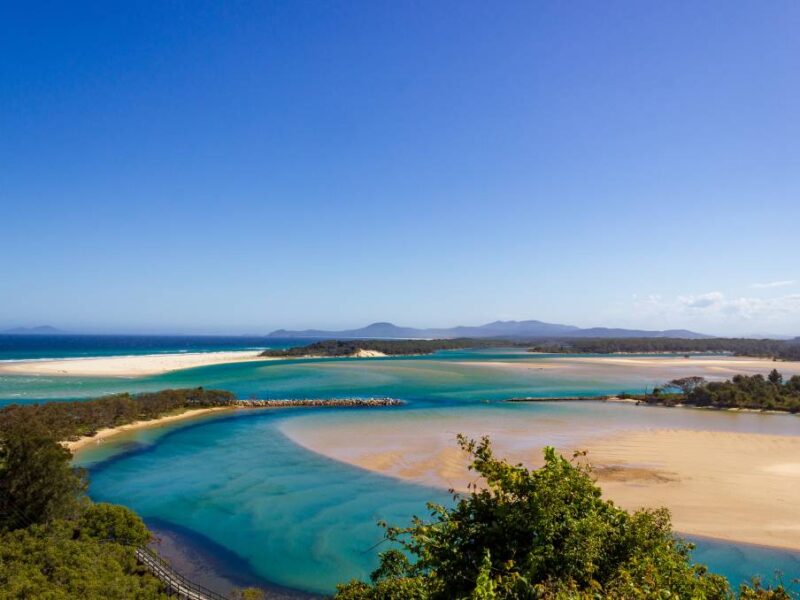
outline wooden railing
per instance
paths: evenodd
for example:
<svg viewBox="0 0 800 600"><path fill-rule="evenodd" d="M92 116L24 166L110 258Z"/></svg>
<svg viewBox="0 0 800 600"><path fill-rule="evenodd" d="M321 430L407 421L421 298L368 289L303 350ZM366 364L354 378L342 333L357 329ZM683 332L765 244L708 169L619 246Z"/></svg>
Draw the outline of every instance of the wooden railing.
<svg viewBox="0 0 800 600"><path fill-rule="evenodd" d="M135 548L136 558L150 573L156 577L165 585L167 593L184 600L230 600L224 596L189 580L175 570L155 551L145 546Z"/></svg>

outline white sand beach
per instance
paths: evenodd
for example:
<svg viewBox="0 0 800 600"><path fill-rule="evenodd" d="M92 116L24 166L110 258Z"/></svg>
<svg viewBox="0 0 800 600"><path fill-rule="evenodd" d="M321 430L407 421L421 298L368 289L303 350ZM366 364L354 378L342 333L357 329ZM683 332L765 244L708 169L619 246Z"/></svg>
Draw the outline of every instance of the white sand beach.
<svg viewBox="0 0 800 600"><path fill-rule="evenodd" d="M370 350L360 349L350 356L354 358L369 358L384 357L388 356L384 353L376 350Z"/></svg>
<svg viewBox="0 0 800 600"><path fill-rule="evenodd" d="M154 375L182 369L225 363L260 360L275 360L267 357L258 357L259 351L233 351L137 355L100 357L72 358L45 360L27 360L0 362L0 373L30 375L63 376L132 377Z"/></svg>

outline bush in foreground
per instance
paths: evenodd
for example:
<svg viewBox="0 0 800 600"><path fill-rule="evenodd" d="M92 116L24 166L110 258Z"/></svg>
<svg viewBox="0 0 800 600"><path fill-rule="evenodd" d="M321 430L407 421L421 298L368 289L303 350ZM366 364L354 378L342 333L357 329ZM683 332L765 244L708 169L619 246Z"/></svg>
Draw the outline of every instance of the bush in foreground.
<svg viewBox="0 0 800 600"><path fill-rule="evenodd" d="M386 538L402 547L382 553L380 565L372 574L370 583L355 581L338 586L337 600L566 599L626 599L685 598L728 599L734 597L725 578L709 573L706 567L690 561L691 545L674 536L667 509L628 512L603 499L587 467L556 454L552 448L545 449L545 464L541 469L531 470L494 458L488 438L478 442L459 436L459 445L472 456L472 467L485 481L484 489L473 488L467 497L458 497L454 509L431 503L432 523L415 518L409 528L386 527ZM770 590L757 586L741 589L741 598L790 598L782 589Z"/></svg>
<svg viewBox="0 0 800 600"><path fill-rule="evenodd" d="M85 599L157 599L168 597L163 593L161 582L149 575L137 564L133 547L112 543L80 531L73 522L58 520L45 525L37 525L0 534L0 599L46 598L55 600L80 598ZM113 507L121 511L128 510L121 507Z"/></svg>
<svg viewBox="0 0 800 600"><path fill-rule="evenodd" d="M166 598L161 582L147 573L136 561L135 547L150 540L150 533L137 515L125 507L106 504L94 504L85 496L86 484L85 474L70 465L71 453L49 437L49 431L36 421L19 420L14 427L0 430L0 600L27 599L147 600Z"/></svg>

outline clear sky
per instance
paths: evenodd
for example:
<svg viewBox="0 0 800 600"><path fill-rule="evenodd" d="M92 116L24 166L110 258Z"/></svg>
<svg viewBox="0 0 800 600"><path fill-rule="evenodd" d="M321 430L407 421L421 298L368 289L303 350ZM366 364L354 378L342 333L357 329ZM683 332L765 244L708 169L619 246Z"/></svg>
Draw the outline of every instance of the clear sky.
<svg viewBox="0 0 800 600"><path fill-rule="evenodd" d="M70 331L260 333L279 327L350 327L381 319L414 326L476 324L497 319L538 319L584 326L685 327L709 333L800 333L800 3L792 1L560 2L333 2L292 0L285 2L3 2L0 18L0 327L51 324Z"/></svg>

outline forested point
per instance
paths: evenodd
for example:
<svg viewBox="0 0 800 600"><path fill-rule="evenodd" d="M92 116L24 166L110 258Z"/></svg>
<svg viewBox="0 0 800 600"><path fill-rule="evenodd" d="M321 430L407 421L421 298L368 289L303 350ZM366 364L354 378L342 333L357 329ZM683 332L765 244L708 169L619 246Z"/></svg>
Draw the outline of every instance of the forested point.
<svg viewBox="0 0 800 600"><path fill-rule="evenodd" d="M351 357L360 350L376 351L389 356L408 355L425 355L444 350L516 347L524 348L533 353L575 354L653 353L676 354L711 353L783 360L800 360L800 338L788 340L734 338L685 339L681 338L576 338L512 339L455 338L451 339L413 340L354 339L350 340L324 340L285 349L267 349L260 354L265 357Z"/></svg>
<svg viewBox="0 0 800 600"><path fill-rule="evenodd" d="M450 339L418 340L414 339L404 340L363 339L359 340L325 340L286 349L268 349L260 354L266 357L305 357L310 356L333 357L345 357L354 355L360 350L374 351L391 356L396 355L426 355L442 350L503 347L527 347L528 343L519 341L491 339L454 338Z"/></svg>
<svg viewBox="0 0 800 600"><path fill-rule="evenodd" d="M744 356L782 360L800 360L800 338L788 340L734 338L684 339L680 338L581 338L573 339L542 340L529 347L529 352L564 354L602 354L625 353L713 353L717 354L726 353L738 356Z"/></svg>
<svg viewBox="0 0 800 600"><path fill-rule="evenodd" d="M661 387L657 387L650 393L638 396L624 395L646 403L673 406L677 404L702 407L784 411L794 413L800 412L800 376L795 375L785 380L783 376L777 369L773 369L766 378L760 374L750 376L738 375L727 381L707 381L701 377L686 377L673 380Z"/></svg>
<svg viewBox="0 0 800 600"><path fill-rule="evenodd" d="M564 397L522 397L508 398L506 402L518 403L533 402L561 402L595 400L597 401L634 400L638 403L665 406L688 406L724 409L738 409L780 411L794 413L800 412L800 376L795 375L786 380L777 369L773 369L766 378L762 375L737 375L726 381L707 381L704 377L692 376L672 380L645 393L636 393L622 392L616 395Z"/></svg>
<svg viewBox="0 0 800 600"><path fill-rule="evenodd" d="M93 435L100 429L116 427L137 421L154 419L182 410L235 405L237 399L231 392L220 390L207 390L201 387L186 389L169 389L156 392L135 394L117 394L89 400L21 405L10 405L0 409L0 434L13 430L18 422L34 421L44 428L51 438L60 441L76 440L80 437Z"/></svg>

